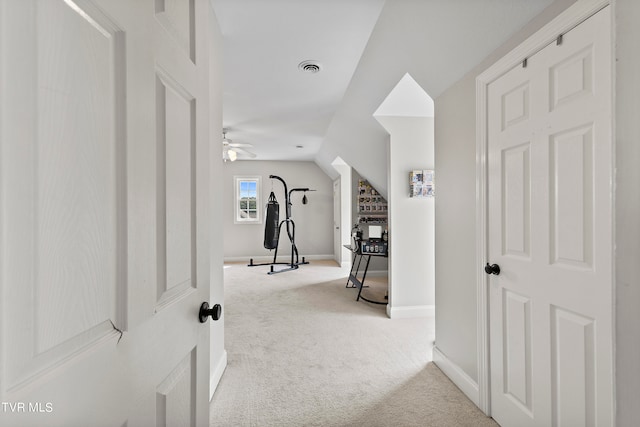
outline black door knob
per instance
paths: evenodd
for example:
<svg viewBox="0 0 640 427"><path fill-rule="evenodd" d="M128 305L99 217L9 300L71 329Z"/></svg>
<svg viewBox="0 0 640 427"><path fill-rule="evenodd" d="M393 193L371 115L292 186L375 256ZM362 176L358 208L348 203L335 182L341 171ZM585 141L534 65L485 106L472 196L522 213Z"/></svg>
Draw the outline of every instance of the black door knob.
<svg viewBox="0 0 640 427"><path fill-rule="evenodd" d="M222 312L222 308L220 304L216 304L210 309L208 302L203 302L200 307L199 314L199 321L204 324L207 320L208 316L211 316L214 321L216 321L220 319Z"/></svg>
<svg viewBox="0 0 640 427"><path fill-rule="evenodd" d="M487 274L491 274L498 275L500 274L500 269L499 265L495 264L491 265L488 263L487 263L484 269Z"/></svg>

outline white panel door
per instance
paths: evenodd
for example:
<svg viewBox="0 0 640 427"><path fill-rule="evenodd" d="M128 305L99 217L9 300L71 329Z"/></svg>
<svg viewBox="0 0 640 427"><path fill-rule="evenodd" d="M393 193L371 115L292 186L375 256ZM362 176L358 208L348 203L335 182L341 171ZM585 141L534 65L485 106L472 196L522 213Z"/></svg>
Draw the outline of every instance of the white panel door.
<svg viewBox="0 0 640 427"><path fill-rule="evenodd" d="M209 196L207 7L207 0L4 0L0 2L1 97L0 102L0 264L1 268L0 391L0 426L192 426L208 424L209 350L209 326L198 321L198 308L209 297Z"/></svg>
<svg viewBox="0 0 640 427"><path fill-rule="evenodd" d="M518 66L489 85L488 104L489 262L500 266L500 275L490 275L491 414L502 426L609 426L612 422L612 187L610 10L606 8L563 36L560 44L554 42L529 59L526 67Z"/></svg>

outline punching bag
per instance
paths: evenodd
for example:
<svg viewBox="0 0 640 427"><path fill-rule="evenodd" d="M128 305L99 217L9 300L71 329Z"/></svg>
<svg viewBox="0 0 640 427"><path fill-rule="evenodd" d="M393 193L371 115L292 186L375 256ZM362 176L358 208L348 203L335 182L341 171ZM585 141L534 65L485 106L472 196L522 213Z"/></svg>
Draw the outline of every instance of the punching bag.
<svg viewBox="0 0 640 427"><path fill-rule="evenodd" d="M279 205L273 192L271 192L266 207L265 223L264 242L264 247L267 249L273 249L277 248L279 236L278 230L279 220Z"/></svg>

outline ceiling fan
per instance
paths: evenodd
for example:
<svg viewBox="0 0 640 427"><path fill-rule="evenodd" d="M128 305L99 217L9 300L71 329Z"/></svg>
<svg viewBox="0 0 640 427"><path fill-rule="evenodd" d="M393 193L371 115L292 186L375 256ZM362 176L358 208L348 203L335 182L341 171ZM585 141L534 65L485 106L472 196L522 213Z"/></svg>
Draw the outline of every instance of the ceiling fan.
<svg viewBox="0 0 640 427"><path fill-rule="evenodd" d="M226 137L227 130L225 127L223 130L223 138L222 142L223 146L223 161L235 161L238 157L238 155L242 156L246 156L250 158L255 158L256 154L246 149L254 146L252 144L244 143L235 143L230 139Z"/></svg>

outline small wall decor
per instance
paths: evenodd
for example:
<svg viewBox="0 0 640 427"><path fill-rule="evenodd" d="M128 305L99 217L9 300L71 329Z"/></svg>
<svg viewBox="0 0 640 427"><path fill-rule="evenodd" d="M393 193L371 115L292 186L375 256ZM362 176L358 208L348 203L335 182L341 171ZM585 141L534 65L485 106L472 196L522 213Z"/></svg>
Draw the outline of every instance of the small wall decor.
<svg viewBox="0 0 640 427"><path fill-rule="evenodd" d="M409 197L417 198L435 197L434 178L435 171L431 170L413 170L409 175Z"/></svg>

